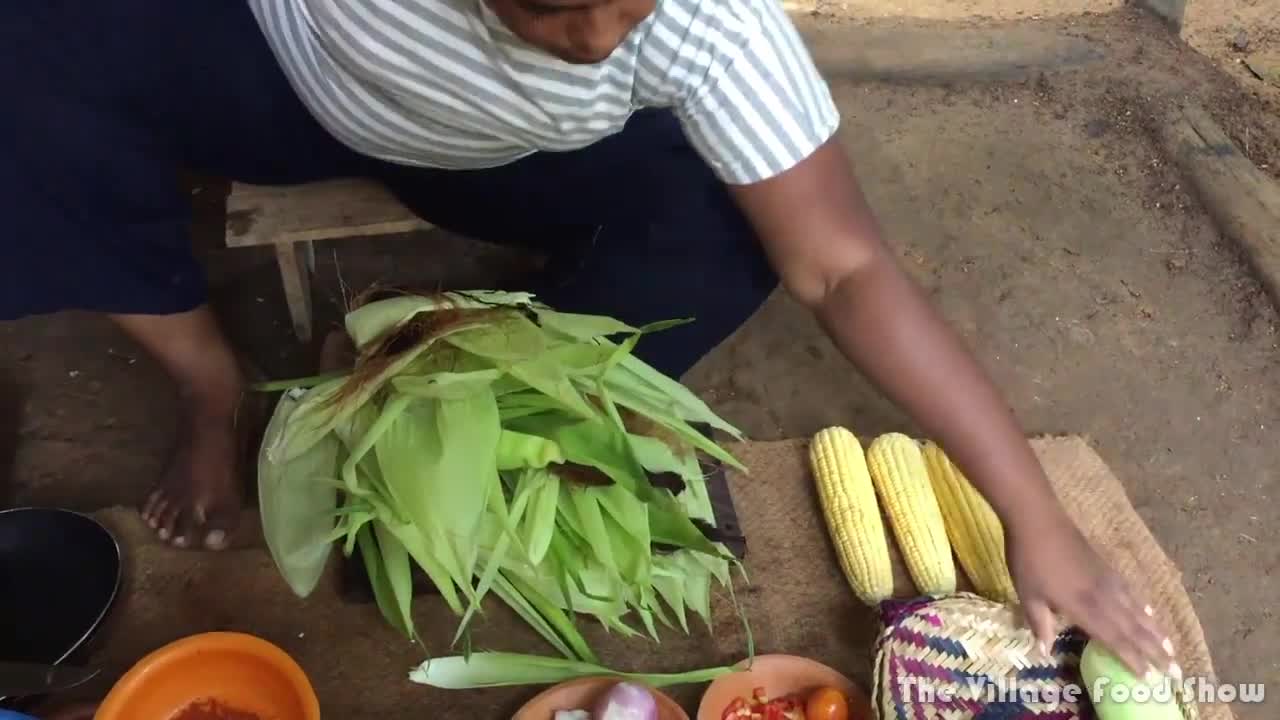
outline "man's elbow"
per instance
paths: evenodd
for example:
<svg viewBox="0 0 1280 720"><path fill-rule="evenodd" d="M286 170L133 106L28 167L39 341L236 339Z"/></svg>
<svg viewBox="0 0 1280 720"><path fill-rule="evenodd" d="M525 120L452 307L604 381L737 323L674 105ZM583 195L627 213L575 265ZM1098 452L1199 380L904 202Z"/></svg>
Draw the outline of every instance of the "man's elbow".
<svg viewBox="0 0 1280 720"><path fill-rule="evenodd" d="M874 250L853 246L839 251L800 257L780 267L780 282L789 295L811 311L820 311L832 296L859 277L875 271L875 265L879 261Z"/></svg>

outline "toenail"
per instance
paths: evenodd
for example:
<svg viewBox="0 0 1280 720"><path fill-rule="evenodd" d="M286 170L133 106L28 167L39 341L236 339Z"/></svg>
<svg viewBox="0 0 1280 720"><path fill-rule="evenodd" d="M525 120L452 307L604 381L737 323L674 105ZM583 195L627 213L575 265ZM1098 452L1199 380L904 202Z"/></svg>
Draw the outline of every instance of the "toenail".
<svg viewBox="0 0 1280 720"><path fill-rule="evenodd" d="M226 539L226 533L222 530L212 530L206 537L206 545L212 547L220 547Z"/></svg>
<svg viewBox="0 0 1280 720"><path fill-rule="evenodd" d="M162 528L158 531L158 535L161 540L167 540L170 535L170 531L166 528Z"/></svg>
<svg viewBox="0 0 1280 720"><path fill-rule="evenodd" d="M173 544L177 547L186 547L187 543L187 540L185 536L179 536L173 539Z"/></svg>

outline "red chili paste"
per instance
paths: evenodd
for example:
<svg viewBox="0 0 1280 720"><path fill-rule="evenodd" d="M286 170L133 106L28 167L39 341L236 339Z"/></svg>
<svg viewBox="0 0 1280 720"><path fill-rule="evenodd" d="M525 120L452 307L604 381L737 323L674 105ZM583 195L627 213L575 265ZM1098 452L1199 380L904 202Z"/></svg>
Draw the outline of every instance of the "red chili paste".
<svg viewBox="0 0 1280 720"><path fill-rule="evenodd" d="M231 708L215 700L200 700L192 703L169 720L265 720L260 716L253 713Z"/></svg>

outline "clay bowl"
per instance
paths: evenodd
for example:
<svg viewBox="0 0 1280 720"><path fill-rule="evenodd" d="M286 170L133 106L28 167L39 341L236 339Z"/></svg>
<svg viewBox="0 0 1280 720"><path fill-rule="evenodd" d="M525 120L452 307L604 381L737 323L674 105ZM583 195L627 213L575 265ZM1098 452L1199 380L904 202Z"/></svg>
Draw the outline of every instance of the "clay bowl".
<svg viewBox="0 0 1280 720"><path fill-rule="evenodd" d="M794 693L806 695L822 687L833 687L842 691L849 704L849 720L872 720L873 716L867 696L856 684L840 673L816 661L801 657L786 655L764 655L755 657L750 670L746 670L746 661L739 665L743 670L722 676L713 681L706 690L699 705L697 720L721 720L724 710L738 697L751 698L756 688L763 688L769 697L778 697Z"/></svg>
<svg viewBox="0 0 1280 720"><path fill-rule="evenodd" d="M205 633L178 640L146 656L119 680L102 703L94 720L163 720L174 717L193 703L213 700L229 708L276 720L320 720L319 704L308 678L292 658L275 645L254 636L237 633Z"/></svg>
<svg viewBox="0 0 1280 720"><path fill-rule="evenodd" d="M556 711L576 709L591 709L600 698L612 687L620 681L616 678L606 677L574 679L554 686L537 695L516 712L511 720L552 720ZM690 720L687 714L671 697L649 687L657 702L659 720Z"/></svg>

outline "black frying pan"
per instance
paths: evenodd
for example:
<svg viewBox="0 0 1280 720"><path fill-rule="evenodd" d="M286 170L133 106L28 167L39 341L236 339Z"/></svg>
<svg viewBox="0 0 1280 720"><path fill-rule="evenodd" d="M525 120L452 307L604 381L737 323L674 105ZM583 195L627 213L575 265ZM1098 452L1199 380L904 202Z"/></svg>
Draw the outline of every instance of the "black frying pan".
<svg viewBox="0 0 1280 720"><path fill-rule="evenodd" d="M41 663L54 665L71 660L99 628L116 598L121 578L121 557L118 545L108 529L85 515L59 509L25 508L0 511L0 661Z"/></svg>

